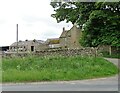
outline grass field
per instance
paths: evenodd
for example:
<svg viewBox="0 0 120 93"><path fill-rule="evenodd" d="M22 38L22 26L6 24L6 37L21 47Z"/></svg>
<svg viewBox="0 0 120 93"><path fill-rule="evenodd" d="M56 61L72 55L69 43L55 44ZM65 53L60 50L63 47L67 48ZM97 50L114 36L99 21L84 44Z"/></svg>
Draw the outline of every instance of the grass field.
<svg viewBox="0 0 120 93"><path fill-rule="evenodd" d="M118 68L114 65L106 60L102 58L88 57L82 57L78 56L70 57L64 57L60 56L58 57L54 56L54 57L51 56L47 57L29 56L30 57L18 58L20 57L10 58L3 58L2 61L2 82L32 82L41 81L45 81L70 80L78 80L96 78L110 76L114 75L118 73Z"/></svg>

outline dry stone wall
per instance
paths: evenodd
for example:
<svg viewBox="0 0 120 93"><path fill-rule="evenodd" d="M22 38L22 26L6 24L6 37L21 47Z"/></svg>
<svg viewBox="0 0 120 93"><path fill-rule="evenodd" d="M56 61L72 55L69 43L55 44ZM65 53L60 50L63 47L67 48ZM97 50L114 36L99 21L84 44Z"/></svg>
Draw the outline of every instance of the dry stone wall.
<svg viewBox="0 0 120 93"><path fill-rule="evenodd" d="M17 55L17 56L21 56L22 57L31 55L44 56L58 56L56 55L61 56L78 56L76 55L85 56L100 56L100 53L99 55L96 48L87 47L89 48L72 49L53 49L38 51L30 53L25 52L27 53L23 52L17 54L19 55L16 54L18 53L8 53L4 54L4 56L8 56L12 57Z"/></svg>
<svg viewBox="0 0 120 93"><path fill-rule="evenodd" d="M35 55L44 56L50 55L54 56L58 55L65 56L74 56L78 55L85 56L98 56L98 52L97 54L96 49L92 48L82 48L80 49L58 49L54 50L56 49L52 50L40 51L36 51Z"/></svg>

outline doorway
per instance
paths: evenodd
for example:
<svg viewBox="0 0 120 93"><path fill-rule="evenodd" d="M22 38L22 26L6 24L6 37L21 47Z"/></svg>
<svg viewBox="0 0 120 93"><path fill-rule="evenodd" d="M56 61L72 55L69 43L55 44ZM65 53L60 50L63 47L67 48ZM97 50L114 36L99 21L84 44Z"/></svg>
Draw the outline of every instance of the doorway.
<svg viewBox="0 0 120 93"><path fill-rule="evenodd" d="M34 51L34 46L31 46L31 51Z"/></svg>

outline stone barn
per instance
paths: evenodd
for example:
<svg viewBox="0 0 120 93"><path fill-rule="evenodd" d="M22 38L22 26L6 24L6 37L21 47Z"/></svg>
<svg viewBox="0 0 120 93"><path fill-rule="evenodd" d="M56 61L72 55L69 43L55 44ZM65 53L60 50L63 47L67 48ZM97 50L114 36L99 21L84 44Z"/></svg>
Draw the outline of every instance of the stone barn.
<svg viewBox="0 0 120 93"><path fill-rule="evenodd" d="M48 48L48 47L44 41L40 40L27 40L23 41L19 41L18 44L18 51L21 52L36 52L34 51L44 50ZM16 42L12 44L11 44L9 48L9 51L12 52L16 52L17 50L17 42Z"/></svg>

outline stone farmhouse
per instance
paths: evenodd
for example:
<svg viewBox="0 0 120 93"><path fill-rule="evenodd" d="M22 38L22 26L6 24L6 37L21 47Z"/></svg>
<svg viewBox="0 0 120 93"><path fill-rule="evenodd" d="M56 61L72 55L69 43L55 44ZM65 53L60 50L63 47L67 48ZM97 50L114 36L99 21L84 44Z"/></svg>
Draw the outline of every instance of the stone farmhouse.
<svg viewBox="0 0 120 93"><path fill-rule="evenodd" d="M59 38L55 38L47 39L46 43L49 45L49 48L67 48L71 49L80 48L82 47L79 42L80 37L82 34L81 30L74 25L70 30L65 30L64 26L63 29L63 31L60 36Z"/></svg>
<svg viewBox="0 0 120 93"><path fill-rule="evenodd" d="M38 40L33 39L35 40L31 40L19 41L18 44L18 51L23 52L31 51L30 52L38 51L52 49L61 48L65 49L64 48L72 49L75 48L73 49L77 48L81 48L81 46L79 42L80 37L82 33L81 34L81 30L74 25L70 30L65 30L65 28L63 28L63 31L59 38L55 38L47 39L46 41ZM10 53L11 52L13 52L17 51L17 42L16 42L12 44L11 44L9 48Z"/></svg>
<svg viewBox="0 0 120 93"><path fill-rule="evenodd" d="M79 42L80 37L82 34L81 30L74 25L70 30L65 30L65 28L63 28L63 31L59 38L60 42L60 46L63 48L67 48L71 49L76 48L81 48L82 47Z"/></svg>

